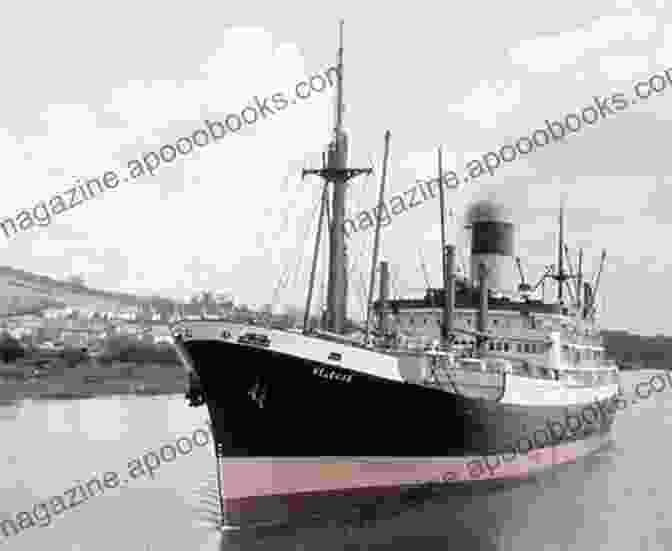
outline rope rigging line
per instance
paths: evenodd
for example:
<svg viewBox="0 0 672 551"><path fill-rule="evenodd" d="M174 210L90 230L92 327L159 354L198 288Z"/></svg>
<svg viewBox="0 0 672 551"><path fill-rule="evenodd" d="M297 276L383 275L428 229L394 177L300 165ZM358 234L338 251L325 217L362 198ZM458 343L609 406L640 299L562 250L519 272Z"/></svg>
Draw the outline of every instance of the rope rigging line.
<svg viewBox="0 0 672 551"><path fill-rule="evenodd" d="M325 205L326 227L328 231L325 231L320 245L324 251L322 256L323 260L322 265L322 273L320 274L321 286L321 295L318 310L320 314L319 323L322 323L322 313L326 310L327 298L327 287L329 272L329 247L331 226L330 205L329 194L327 193L325 200Z"/></svg>
<svg viewBox="0 0 672 551"><path fill-rule="evenodd" d="M297 275L301 269L305 256L305 248L313 221L317 217L318 209L321 199L321 191L313 208L313 212L307 222L304 232L302 245L300 249L301 252L297 253L297 261L293 273L292 286L295 286L298 278ZM272 304L273 310L280 299L280 293L285 290L289 282L290 277L290 263L287 262L274 291Z"/></svg>
<svg viewBox="0 0 672 551"><path fill-rule="evenodd" d="M321 193L320 193L313 208L313 212L311 218L307 224L303 238L302 253L298 255L297 263L293 273L292 285L296 286L300 272L302 272L303 264L306 259L305 248L309 240L310 230L314 220L319 218L318 214L318 210L321 200Z"/></svg>
<svg viewBox="0 0 672 551"><path fill-rule="evenodd" d="M366 317L368 297L366 279L363 271L359 269L359 265L366 265L368 264L366 256L370 248L367 246L363 246L357 250L357 254L352 256L351 266L348 271L349 275L357 274L357 282L359 285L359 307L364 318ZM366 182L369 182L370 175L367 175Z"/></svg>
<svg viewBox="0 0 672 551"><path fill-rule="evenodd" d="M359 284L359 293L360 295L359 306L365 316L366 312L366 284L363 272L357 268L357 262L355 257L353 256L351 268L349 271L350 275L355 273L358 277L357 283ZM360 259L363 254L363 251L360 251Z"/></svg>
<svg viewBox="0 0 672 551"><path fill-rule="evenodd" d="M321 286L321 294L318 311L320 316L319 319L322 323L322 312L324 312L326 308L327 298L326 294L327 294L328 269L329 263L328 258L328 254L329 232L325 230L322 240L321 246L324 251L322 263L322 267L320 276ZM327 195L325 206L325 214L327 219L326 223L326 227L329 228L329 200Z"/></svg>
<svg viewBox="0 0 672 551"><path fill-rule="evenodd" d="M394 298L401 298L400 287L398 284L399 276L399 268L396 264L390 266L391 270L390 279L390 286L393 292Z"/></svg>

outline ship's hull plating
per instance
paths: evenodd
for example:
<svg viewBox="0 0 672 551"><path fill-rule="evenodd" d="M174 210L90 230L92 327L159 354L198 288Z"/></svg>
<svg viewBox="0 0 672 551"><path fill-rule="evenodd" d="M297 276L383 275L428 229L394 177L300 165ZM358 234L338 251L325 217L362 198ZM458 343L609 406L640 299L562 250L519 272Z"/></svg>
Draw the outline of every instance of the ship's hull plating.
<svg viewBox="0 0 672 551"><path fill-rule="evenodd" d="M399 494L399 490L430 482L459 483L523 477L550 466L569 462L596 449L606 441L614 419L613 394L603 392L580 404L524 405L467 397L436 389L367 374L265 347L244 345L233 340L193 339L178 344L200 380L212 422L217 453L221 462L223 497L229 523L244 524L312 510L310 503L321 503L325 497L341 496L346 499ZM508 376L503 385L515 385L516 376Z"/></svg>

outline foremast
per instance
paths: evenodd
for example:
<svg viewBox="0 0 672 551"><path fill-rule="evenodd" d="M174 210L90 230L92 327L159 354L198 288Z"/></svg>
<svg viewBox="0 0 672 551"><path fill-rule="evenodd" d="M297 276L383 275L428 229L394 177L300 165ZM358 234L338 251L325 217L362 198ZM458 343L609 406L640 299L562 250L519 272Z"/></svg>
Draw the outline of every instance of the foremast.
<svg viewBox="0 0 672 551"><path fill-rule="evenodd" d="M335 109L335 123L332 139L328 148L326 167L316 170L303 170L303 177L307 174L317 175L327 184L331 184L331 216L329 222L329 270L327 294L327 330L336 333L343 333L347 312L347 259L344 228L346 195L349 180L359 175L372 173L372 169L348 168L348 137L343 125L344 104L343 99L343 21L339 23L339 41L337 75L337 93Z"/></svg>

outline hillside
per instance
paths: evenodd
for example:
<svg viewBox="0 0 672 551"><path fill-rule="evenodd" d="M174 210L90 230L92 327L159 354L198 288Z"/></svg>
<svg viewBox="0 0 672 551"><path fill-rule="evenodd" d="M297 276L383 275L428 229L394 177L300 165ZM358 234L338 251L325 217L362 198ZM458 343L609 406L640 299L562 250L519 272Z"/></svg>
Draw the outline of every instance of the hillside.
<svg viewBox="0 0 672 551"><path fill-rule="evenodd" d="M149 297L117 292L94 289L79 283L59 280L6 266L0 266L0 316L11 314L36 312L45 308L82 307L103 312L115 311L126 308L141 308L151 305L160 310L172 310L173 300L154 296ZM625 367L633 364L655 368L670 368L668 359L672 359L672 337L659 336L649 337L633 334L626 331L606 330L602 333L609 356ZM195 313L200 313L202 305L187 305L195 307Z"/></svg>
<svg viewBox="0 0 672 551"><path fill-rule="evenodd" d="M146 297L123 293L93 289L73 282L63 281L47 276L43 276L6 266L0 266L0 315L22 312L48 307L85 307L101 311L113 311L123 308L141 307L151 304L155 305L159 303L166 305L173 302L169 299L165 299L158 297Z"/></svg>

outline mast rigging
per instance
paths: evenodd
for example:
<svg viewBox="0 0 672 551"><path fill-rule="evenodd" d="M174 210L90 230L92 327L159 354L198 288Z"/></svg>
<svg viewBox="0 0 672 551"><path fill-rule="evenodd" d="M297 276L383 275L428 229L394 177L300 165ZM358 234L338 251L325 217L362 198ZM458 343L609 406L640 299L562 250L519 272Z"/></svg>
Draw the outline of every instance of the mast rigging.
<svg viewBox="0 0 672 551"><path fill-rule="evenodd" d="M373 301L373 296L375 285L375 276L378 259L379 249L382 208L384 204L384 197L389 157L389 148L391 132L387 130L384 137L385 142L384 147L384 154L378 205L376 217L376 224L370 278L368 299L366 303L366 321L365 342L368 342Z"/></svg>
<svg viewBox="0 0 672 551"><path fill-rule="evenodd" d="M328 149L328 159L327 166L318 170L302 170L302 177L309 175L316 175L332 185L332 204L331 221L329 229L330 244L329 253L329 276L327 294L327 330L334 333L343 333L347 312L347 263L344 224L345 220L345 206L348 181L356 176L373 172L371 168L347 168L348 146L347 135L343 128L343 20L339 26L338 76L334 135Z"/></svg>

